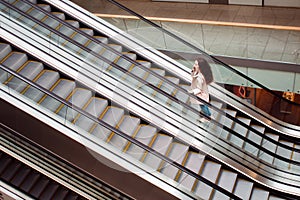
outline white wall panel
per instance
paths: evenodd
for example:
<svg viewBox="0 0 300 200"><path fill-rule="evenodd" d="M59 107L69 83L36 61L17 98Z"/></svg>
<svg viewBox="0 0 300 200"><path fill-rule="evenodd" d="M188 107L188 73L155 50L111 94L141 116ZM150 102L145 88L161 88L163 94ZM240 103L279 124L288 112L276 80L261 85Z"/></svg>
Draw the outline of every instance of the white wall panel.
<svg viewBox="0 0 300 200"><path fill-rule="evenodd" d="M295 81L294 92L300 94L300 73L296 73Z"/></svg>
<svg viewBox="0 0 300 200"><path fill-rule="evenodd" d="M296 73L279 71L267 70L253 68L249 68L248 71L248 76L252 78L263 85L269 88L270 89L280 91L293 91L294 89L294 84L295 74Z"/></svg>
<svg viewBox="0 0 300 200"><path fill-rule="evenodd" d="M230 0L229 1L228 0L229 4L245 5L253 5L262 6L262 0Z"/></svg>
<svg viewBox="0 0 300 200"><path fill-rule="evenodd" d="M294 92L300 94L300 73L280 71L261 69L253 68L249 68L233 66L234 68L242 73L272 90L281 91L289 91ZM225 68L218 65L211 65L215 81L222 84L241 85L251 87L259 87L248 81L247 80L233 73Z"/></svg>
<svg viewBox="0 0 300 200"><path fill-rule="evenodd" d="M209 3L209 0L151 0L154 1L160 1L175 2L186 2L201 3Z"/></svg>
<svg viewBox="0 0 300 200"><path fill-rule="evenodd" d="M265 0L265 3L264 1L265 6L276 6L291 7L299 7L300 9L300 0Z"/></svg>
<svg viewBox="0 0 300 200"><path fill-rule="evenodd" d="M299 7L300 9L300 0L265 0L264 3L265 6L274 6L291 7ZM239 5L249 5L262 6L263 0L228 0L228 4ZM153 1L157 1L176 2L185 2L202 3L209 3L209 0L151 0Z"/></svg>

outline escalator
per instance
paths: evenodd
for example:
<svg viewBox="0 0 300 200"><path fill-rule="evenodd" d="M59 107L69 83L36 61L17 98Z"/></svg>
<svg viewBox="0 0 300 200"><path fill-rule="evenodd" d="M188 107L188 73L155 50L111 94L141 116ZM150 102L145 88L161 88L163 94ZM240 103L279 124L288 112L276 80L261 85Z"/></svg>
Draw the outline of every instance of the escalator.
<svg viewBox="0 0 300 200"><path fill-rule="evenodd" d="M288 159L284 159L275 155L281 155L285 158L287 154L287 151L291 153L289 159L293 160L297 160L299 154L296 148L286 148L286 146L276 147L281 145L273 140L269 140L270 136L275 138L279 134L270 133L266 133L267 137L263 134L258 132L256 129L265 129L263 125L262 127L252 125L253 128L247 128L250 123L254 124L251 120L246 118L244 119L240 117L238 122L234 117L237 111L232 111L228 109L224 111L230 114L225 115L219 110L213 108L215 115L216 123L212 123L211 126L212 130L217 133L220 138L224 138L223 141L228 141L230 142L223 142L226 144L233 144L237 145L233 148L240 149L235 147L241 147L245 149L245 151L250 153L260 158L264 157L268 157L269 159L262 158L272 164L279 165L275 163L278 162L282 167L292 168L297 167L297 162L290 164ZM96 110L90 109L96 106L95 103L99 103L98 99L92 100L91 106L89 109L89 104L87 104L87 100L91 99L92 95L92 91L87 91L81 88L75 88L76 84L74 82L67 80L60 80L56 83L58 87L52 87L51 89L51 84L49 82L49 86L42 86L49 89L59 96L71 102L78 107L83 108L90 112L92 112L88 110L93 110L93 115L98 116L102 119L110 124L119 128L131 128L137 132L133 133L128 133L129 135L133 134L133 136L139 138L139 134L143 134L144 133L151 138L142 142L145 144L150 144L150 146L154 148L155 144L157 144L157 150L162 150L162 154L166 152L172 159L172 155L178 155L178 152L187 152L190 147L179 143L178 145L172 141L172 136L166 137L161 136L162 138L166 138L163 146L169 147L169 152L166 148L161 149L161 145L152 138L161 138L156 134L156 130L147 126L140 126L138 122L139 120L135 118L131 118L126 120L133 121L137 122L130 122L137 125L138 129L134 126L122 126L123 121L125 125L126 119L123 115L125 112L119 109L111 108L106 108L105 104L100 103L96 107L101 110ZM49 98L45 96L43 99L39 93L35 96L39 99L38 103L42 105L47 107L51 105L50 110L60 115L65 115L64 118L77 124L77 122L80 127L80 124L91 124L91 122L86 123L85 118L77 117L77 113L72 112L65 114L66 108L58 103L51 103L50 96ZM225 186L229 191L233 192L233 186L237 186L239 181L236 182L237 175L227 175L231 173L224 172L223 179L222 176L223 172L219 174L218 183ZM13 57L10 59L8 59L10 54L6 54L5 58L1 62L5 66L9 66L10 60L16 60L21 63L17 65L13 65L12 70L17 71L23 71L18 67L22 66L25 67L24 63L27 61L26 58L10 52ZM146 76L146 82L150 82L152 84L157 86L168 93L177 94L174 90L170 90L169 86L164 87L164 83L168 81L162 82L161 80L157 80L156 76L151 76ZM101 133L99 126L94 126L91 130L90 128L92 125L87 126L82 129L87 129L91 131L91 132L95 131L99 138L104 139L108 142L111 140L113 141L113 136L111 135ZM176 180L181 180L178 178L182 176L176 176L177 172L170 172L166 170L165 174L171 173L167 176L169 176ZM135 148L131 149L130 146L132 145L128 145L124 150L130 152L135 158L135 152L139 152ZM216 106L220 109L222 105L220 99L216 99L211 103ZM185 99L187 103L188 95L181 91L181 95L180 99ZM233 177L231 184L227 186L227 182L223 180L228 180L227 176ZM161 75L164 75L165 72L161 69L153 69ZM133 70L133 66L131 69L133 73L140 75L142 71ZM112 115L117 120L112 122L108 121L110 120ZM216 181L218 173L213 173L217 176L214 178L207 178ZM63 41L64 46L68 46L68 42L65 40ZM2 82L6 81L8 85L10 79L13 78L7 78ZM182 157L177 161L180 163L184 163ZM119 59L116 63L120 65L123 60ZM261 147L260 146L264 147L257 151L255 147ZM33 97L32 93L27 93L29 97ZM155 169L161 169L157 166L151 166ZM178 84L181 80L177 79L175 83ZM58 75L52 75L57 77L53 80L58 80ZM193 114L189 114L195 116L195 112L191 108ZM157 92L157 94L152 96L159 96L160 92ZM243 122L242 125L238 125L239 121ZM77 35L73 33L75 32L70 32L70 35ZM25 91L21 87L18 91ZM175 78L171 76L170 80L174 80ZM143 160L148 157L138 158ZM218 192L215 192L214 195L218 196ZM198 171L201 167L201 165L197 167ZM114 71L114 68L110 68L111 71ZM4 73L4 78L8 75ZM186 84L182 87L187 87L187 82ZM248 129L252 130L248 134ZM245 139L245 136L250 139L249 140ZM132 85L133 80L129 81ZM123 119L121 121L122 123L119 122L119 119ZM189 188L195 191L197 189ZM137 155L141 156L142 152ZM35 77L35 75L31 75L31 77ZM44 80L52 80L48 78ZM270 131L272 129L266 129L266 130ZM164 141L163 139L156 141ZM280 142L284 144L286 141ZM191 161L192 164L196 161ZM135 57L134 54L131 58ZM73 21L75 25L77 23ZM27 70L31 72L33 70ZM116 74L119 72L113 72ZM11 85L17 85L16 83ZM26 95L26 92L22 93ZM187 107L184 104L183 107ZM272 154L273 151L276 154ZM213 167L209 168L213 170ZM210 171L209 174L213 174ZM117 45L112 45L115 47ZM102 107L105 111L104 113ZM101 131L104 133L106 131ZM215 168L220 168L220 166ZM233 131L230 129L233 128ZM162 170L163 173L165 170ZM42 82L42 78L40 81ZM169 99L173 99L169 97ZM211 136L207 136L208 138ZM178 90L180 91L179 87Z"/></svg>
<svg viewBox="0 0 300 200"><path fill-rule="evenodd" d="M47 199L50 195L49 199L53 198L64 199L86 199L78 196L79 195L56 183L45 176L37 172L33 169L21 163L9 155L2 152L0 154L0 160L2 164L0 174L1 172L1 181L5 181L8 182L19 189L21 191L27 194L35 198Z"/></svg>
<svg viewBox="0 0 300 200"><path fill-rule="evenodd" d="M1 164L0 173L1 187L5 188L4 184L10 186L12 193L16 193L21 199L62 199L66 200L101 199L117 199L128 200L133 198L102 182L100 182L92 176L77 168L56 155L26 138L20 134L1 124L0 125L0 137L1 147L0 158ZM16 190L21 192L23 194L18 194Z"/></svg>
<svg viewBox="0 0 300 200"><path fill-rule="evenodd" d="M80 88L70 87L73 89L66 90L70 84L75 86L75 82L65 78L60 78L59 72L44 68L42 63L27 58L26 54L18 51L12 50L10 45L2 43L1 57L5 57L2 61L2 66L6 66L12 68L25 78L34 82L44 88L53 88L49 90L61 98L67 98L68 94L72 94L72 104L77 107L83 107L82 99L85 100L84 110L94 116L100 116L99 118L112 126L116 125L116 119L120 120L118 127L119 130L139 141L150 148L166 156L171 160L181 164L181 165L213 183L217 183L220 187L232 192L236 195L244 198L249 199L250 194L252 199L265 197L271 199L276 197L266 190L256 186L253 182L237 173L222 166L222 164L211 159L204 154L194 149L187 144L163 132L157 132L156 128L142 123L140 119L132 116L124 115L124 110L114 106L109 106L108 100L90 95L92 92L85 88ZM108 129L96 124L84 115L69 115L75 111L63 112L54 108L64 108L59 102L49 95L45 96L43 93L32 86L26 84L21 79L3 72L1 77L9 77L4 82L9 88L14 90L36 102L42 106L70 121L95 136L96 139L100 139L130 155L140 161L170 178L176 180L181 186L192 190L202 198L206 199L212 196L212 199L224 197L222 193L214 190L210 187L184 172L173 166L168 164L158 157L153 155L149 152L145 154L145 150L130 142ZM36 66L40 66L40 70L35 70ZM63 88L61 84L66 84ZM3 56L4 51L7 55Z"/></svg>
<svg viewBox="0 0 300 200"><path fill-rule="evenodd" d="M53 70L45 69L41 63L27 59L26 54L18 52L12 51L10 46L6 44L1 44L3 52L7 53L5 57L5 61L2 61L2 66L9 66L9 62L13 61L10 66L28 79L37 77L34 82L45 88L50 88L53 93L62 98L67 98L68 95L72 94L72 104L81 108L85 104L85 111L99 118L112 126L116 126L116 122L120 121L118 129L135 138L144 144L148 144L152 138L151 147L164 155L168 150L167 155L173 160L177 160L181 162L185 159L190 164L202 161L197 167L198 171L204 161L208 167L203 169L203 176L212 181L216 181L217 173L211 178L211 172L209 168L213 167L218 173L221 169L221 165L210 161L205 161L205 156L203 155L199 158L196 152L189 151L189 146L183 143L177 141L172 136L156 132L156 128L141 123L140 119L130 116L126 116L124 110L114 106L110 106L108 100L90 95L92 91L82 88L75 88L75 82L67 79L61 78L58 72ZM66 113L55 109L59 108L63 108L58 101L54 101L50 96L44 97L44 94L33 87L25 84L18 78L10 76L2 71L2 77L11 77L3 81L6 85L43 106L71 121L78 126L94 135L97 139L101 139L120 149L138 159L144 156L141 148L129 143L127 140L113 133L109 129L105 129L101 126L94 123L86 117L82 116L76 117L76 115L68 115L64 116ZM177 168L159 166L160 163L158 158L150 155L150 152L143 162L158 170L163 169L168 176L175 177L178 172ZM38 68L35 66L40 66L40 70L32 70ZM180 158L177 158L178 153L180 153ZM208 195L212 192L210 188ZM196 181L192 178L191 182ZM69 87L72 89L65 90ZM166 169L171 168L170 171Z"/></svg>

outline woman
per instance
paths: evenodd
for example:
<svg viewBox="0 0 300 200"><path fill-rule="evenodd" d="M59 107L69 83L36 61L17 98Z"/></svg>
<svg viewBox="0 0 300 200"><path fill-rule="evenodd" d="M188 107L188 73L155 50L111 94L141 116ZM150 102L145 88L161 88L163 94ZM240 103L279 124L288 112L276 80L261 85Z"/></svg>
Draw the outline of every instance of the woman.
<svg viewBox="0 0 300 200"><path fill-rule="evenodd" d="M207 102L209 102L209 97L208 84L209 84L213 81L213 77L211 69L207 61L202 58L199 58L195 60L191 74L192 79L191 86L189 92L195 95L203 100ZM210 119L211 114L209 109L208 106L197 100L192 98L190 103L198 104L200 105L201 111L206 117L206 119L203 116L199 121L203 122L207 121L207 119Z"/></svg>

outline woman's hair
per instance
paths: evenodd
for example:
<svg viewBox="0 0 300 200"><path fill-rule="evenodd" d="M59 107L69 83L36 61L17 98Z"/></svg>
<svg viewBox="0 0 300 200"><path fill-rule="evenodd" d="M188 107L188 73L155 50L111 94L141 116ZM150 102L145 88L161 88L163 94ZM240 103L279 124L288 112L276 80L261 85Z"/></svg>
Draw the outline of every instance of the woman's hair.
<svg viewBox="0 0 300 200"><path fill-rule="evenodd" d="M209 64L204 58L199 58L195 59L197 60L201 73L203 74L205 79L208 85L209 84L212 82L213 82L213 76L210 65Z"/></svg>

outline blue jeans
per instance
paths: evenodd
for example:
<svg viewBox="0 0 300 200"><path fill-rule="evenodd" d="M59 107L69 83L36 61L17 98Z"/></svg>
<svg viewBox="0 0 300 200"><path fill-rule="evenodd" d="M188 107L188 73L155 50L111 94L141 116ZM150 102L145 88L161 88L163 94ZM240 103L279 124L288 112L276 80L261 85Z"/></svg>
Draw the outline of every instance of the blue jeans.
<svg viewBox="0 0 300 200"><path fill-rule="evenodd" d="M201 111L202 113L209 117L211 116L211 113L207 105L200 105Z"/></svg>

